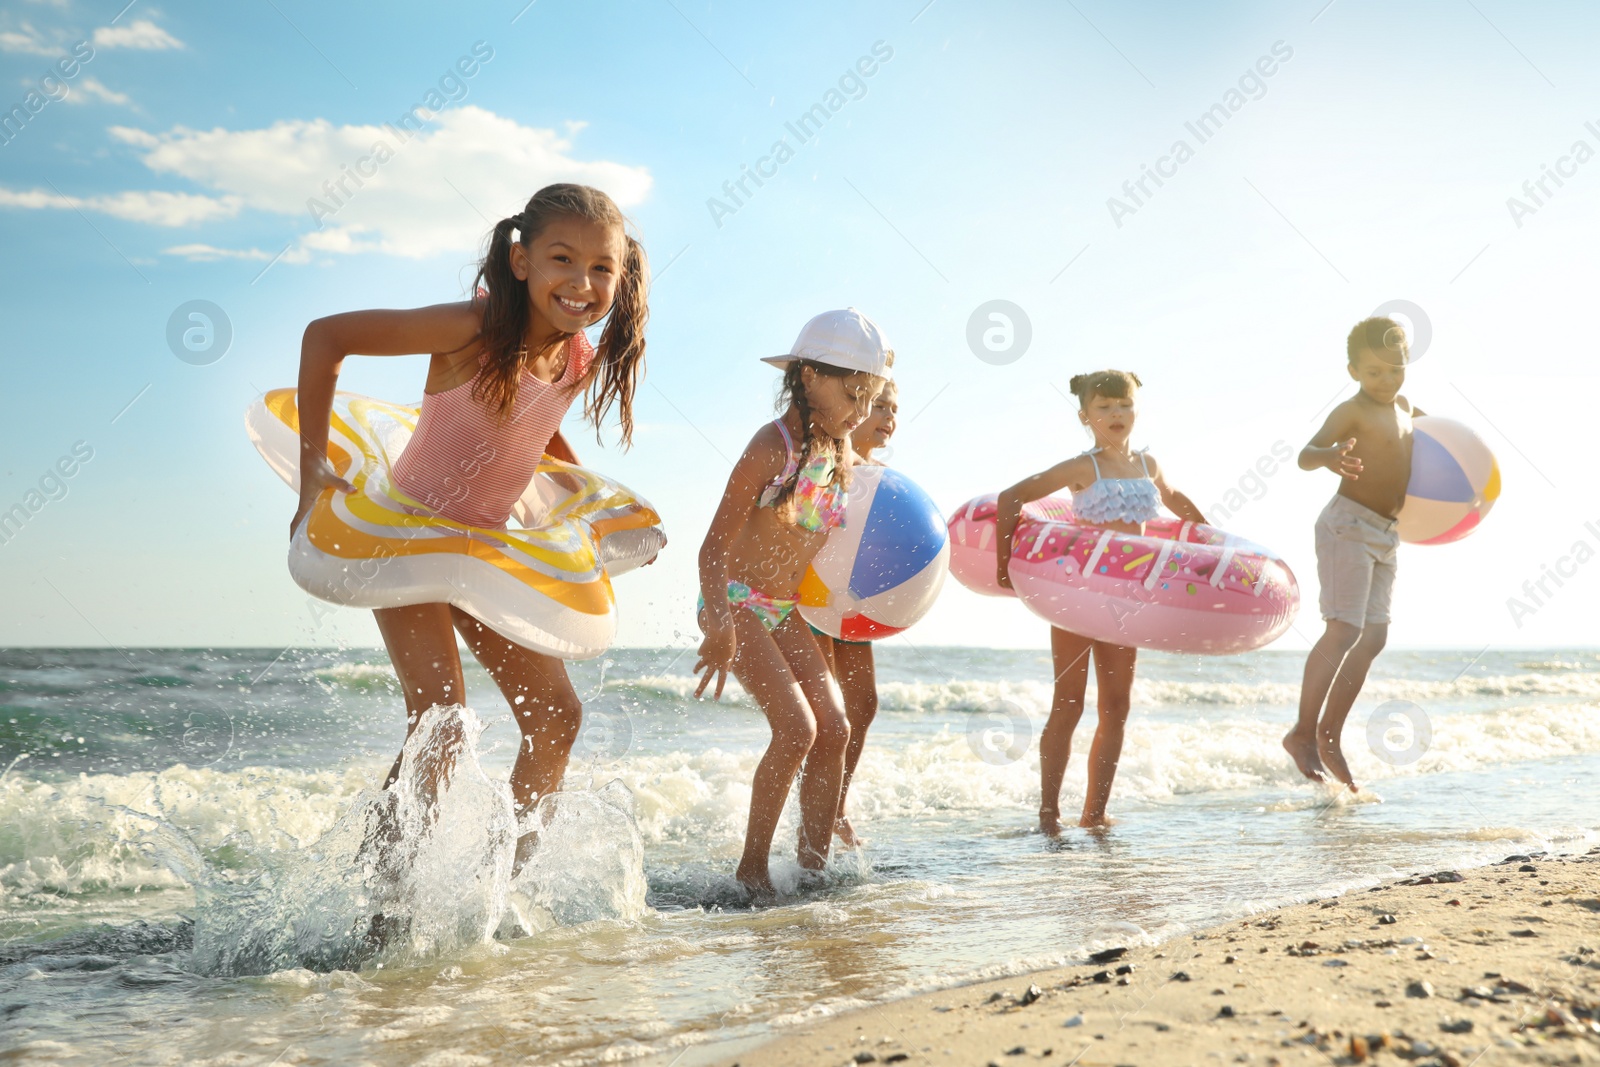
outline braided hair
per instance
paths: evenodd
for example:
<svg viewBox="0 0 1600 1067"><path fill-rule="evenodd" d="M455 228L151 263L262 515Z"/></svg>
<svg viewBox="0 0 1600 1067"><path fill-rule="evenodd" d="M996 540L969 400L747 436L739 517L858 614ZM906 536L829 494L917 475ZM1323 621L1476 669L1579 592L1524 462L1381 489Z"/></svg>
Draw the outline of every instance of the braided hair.
<svg viewBox="0 0 1600 1067"><path fill-rule="evenodd" d="M773 506L786 522L793 519L793 498L798 485L799 474L812 459L821 455L831 456L833 463L832 486L843 488L847 483L850 466L850 451L845 440L833 437L814 424L803 376L804 369L809 366L818 375L834 378L846 378L858 372L808 360L796 359L789 363L780 384L776 407L780 414L792 404L799 414L803 434L795 469L780 486Z"/></svg>

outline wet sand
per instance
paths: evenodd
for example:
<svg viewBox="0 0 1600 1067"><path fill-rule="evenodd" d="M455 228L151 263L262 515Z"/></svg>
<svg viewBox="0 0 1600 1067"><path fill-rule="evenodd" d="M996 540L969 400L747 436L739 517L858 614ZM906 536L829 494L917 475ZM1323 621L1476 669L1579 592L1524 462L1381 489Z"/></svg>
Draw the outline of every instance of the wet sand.
<svg viewBox="0 0 1600 1067"><path fill-rule="evenodd" d="M1600 852L1600 847L1580 856L1514 856L1490 867L1430 874L1270 912L1150 947L1112 948L1083 964L926 994L782 1031L764 1044L718 1061L743 1067L795 1067L865 1063L1017 1067L1037 1063L1067 1065L1322 1064L1382 1063L1463 1067L1470 1064L1600 1064Z"/></svg>

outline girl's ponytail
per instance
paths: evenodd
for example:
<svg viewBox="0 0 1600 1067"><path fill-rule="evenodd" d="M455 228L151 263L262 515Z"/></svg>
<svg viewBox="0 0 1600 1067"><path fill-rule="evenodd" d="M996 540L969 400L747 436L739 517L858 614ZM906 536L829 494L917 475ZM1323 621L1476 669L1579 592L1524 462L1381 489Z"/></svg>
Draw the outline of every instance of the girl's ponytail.
<svg viewBox="0 0 1600 1067"><path fill-rule="evenodd" d="M513 274L509 261L513 230L524 229L523 240L527 237L524 216L513 216L496 222L491 233L488 248L474 279L474 302L481 302L481 339L487 366L473 388L473 397L504 416L512 409L516 398L529 313L526 285Z"/></svg>
<svg viewBox="0 0 1600 1067"><path fill-rule="evenodd" d="M598 379L591 389L585 405L585 416L594 424L598 436L600 424L613 406L617 406L622 444L629 447L634 426L632 405L638 382L642 378L646 345L644 331L648 317L647 294L649 283L648 261L642 245L630 235L624 234L625 250L623 267L612 307L597 350Z"/></svg>

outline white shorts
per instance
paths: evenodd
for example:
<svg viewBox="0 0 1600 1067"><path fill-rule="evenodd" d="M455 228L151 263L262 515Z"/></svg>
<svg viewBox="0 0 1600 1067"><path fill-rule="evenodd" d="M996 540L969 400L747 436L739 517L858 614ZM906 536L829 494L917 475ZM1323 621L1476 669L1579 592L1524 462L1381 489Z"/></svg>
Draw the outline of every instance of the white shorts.
<svg viewBox="0 0 1600 1067"><path fill-rule="evenodd" d="M1386 624L1390 622L1391 595L1395 574L1399 539L1396 521L1340 495L1336 495L1319 515L1315 528L1321 614L1325 620L1336 620L1361 628L1369 624Z"/></svg>

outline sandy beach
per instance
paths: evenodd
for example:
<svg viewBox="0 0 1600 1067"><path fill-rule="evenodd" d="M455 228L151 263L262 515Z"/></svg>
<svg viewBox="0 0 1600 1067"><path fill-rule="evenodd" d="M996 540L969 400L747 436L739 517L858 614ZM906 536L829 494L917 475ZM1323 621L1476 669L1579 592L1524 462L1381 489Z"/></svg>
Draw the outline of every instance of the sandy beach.
<svg viewBox="0 0 1600 1067"><path fill-rule="evenodd" d="M1599 847L1582 856L1514 855L1490 867L1427 874L1267 913L1153 946L1106 949L1082 964L922 995L781 1032L765 1044L720 1062L741 1067L914 1063L1011 1067L1035 1062L1086 1065L1401 1063L1425 1065L1600 1063L1600 852Z"/></svg>

